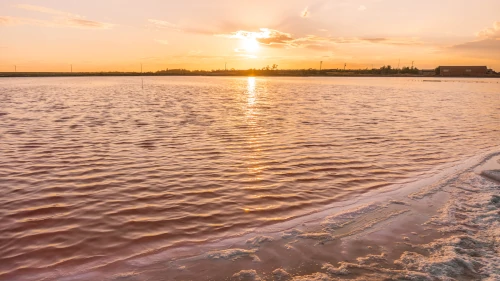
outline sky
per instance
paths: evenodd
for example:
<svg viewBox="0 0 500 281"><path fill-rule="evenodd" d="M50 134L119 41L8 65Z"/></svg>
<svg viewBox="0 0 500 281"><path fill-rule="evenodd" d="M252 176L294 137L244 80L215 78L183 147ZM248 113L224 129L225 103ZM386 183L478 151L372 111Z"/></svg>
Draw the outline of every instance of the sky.
<svg viewBox="0 0 500 281"><path fill-rule="evenodd" d="M281 69L302 68L318 68L321 60L323 68L343 68L345 63L347 69L378 68L384 65L399 67L414 65L420 69L434 68L440 65L485 65L500 72L500 0L494 0L314 0L140 0L0 0L0 72L16 71L70 71L71 67L76 71L141 71L155 71L165 69L201 69L206 70L230 68L240 69L261 68L275 64Z"/></svg>

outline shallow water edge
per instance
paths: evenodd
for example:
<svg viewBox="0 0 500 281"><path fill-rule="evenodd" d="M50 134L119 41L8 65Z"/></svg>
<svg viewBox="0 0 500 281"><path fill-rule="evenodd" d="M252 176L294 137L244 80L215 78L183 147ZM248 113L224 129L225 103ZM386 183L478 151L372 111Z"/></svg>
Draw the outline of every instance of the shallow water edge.
<svg viewBox="0 0 500 281"><path fill-rule="evenodd" d="M253 231L245 235L202 245L178 248L134 258L107 267L71 274L71 272L43 280L85 280L97 278L101 280L312 280L387 280L498 280L500 260L497 256L499 238L500 201L498 194L500 183L480 175L485 171L500 169L500 150L496 149L447 168L430 178L424 178L405 186L367 194L342 207L334 207L281 224Z"/></svg>

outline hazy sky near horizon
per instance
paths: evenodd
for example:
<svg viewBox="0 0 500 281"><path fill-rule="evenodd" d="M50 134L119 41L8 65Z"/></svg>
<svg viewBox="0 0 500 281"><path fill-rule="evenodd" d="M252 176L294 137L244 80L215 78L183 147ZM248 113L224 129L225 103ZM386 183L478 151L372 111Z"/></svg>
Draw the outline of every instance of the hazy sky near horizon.
<svg viewBox="0 0 500 281"><path fill-rule="evenodd" d="M206 69L223 69L226 62L229 68L246 69L278 64L279 68L319 68L319 62L323 60L323 68L342 68L346 62L348 68L379 67L383 65L410 66L413 62L417 68L432 68L439 65L486 65L500 72L500 0L494 0L423 0L419 1L401 0L265 0L242 1L234 0L188 0L178 1L144 0L140 1L126 0L65 0L0 0L0 71L13 71L16 64L18 71L69 71L72 63L74 71L139 71L141 62L145 72L169 68Z"/></svg>

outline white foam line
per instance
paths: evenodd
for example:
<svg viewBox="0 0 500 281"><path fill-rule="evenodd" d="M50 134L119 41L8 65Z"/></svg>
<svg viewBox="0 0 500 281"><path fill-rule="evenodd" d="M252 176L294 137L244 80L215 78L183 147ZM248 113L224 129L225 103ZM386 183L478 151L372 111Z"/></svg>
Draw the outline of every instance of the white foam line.
<svg viewBox="0 0 500 281"><path fill-rule="evenodd" d="M477 166L495 155L500 154L500 146L465 160L454 162L439 166L432 170L435 175L428 177L421 177L410 183L397 184L391 185L385 188L368 192L350 200L334 203L325 207L321 210L292 219L288 221L257 229L253 229L235 236L227 237L201 245L194 246L200 254L219 249L228 248L236 244L244 244L246 240L250 239L258 235L266 235L271 237L278 238L283 231L294 229L306 223L316 222L320 223L324 218L341 213L349 213L365 206L388 204L396 198L404 200L408 195L418 191L434 183L438 183L444 181L443 184L449 179L462 172ZM129 263L137 265L145 265L163 260L175 258L181 260L188 257L186 253L190 252L190 246L179 248L172 248L149 256L129 260Z"/></svg>

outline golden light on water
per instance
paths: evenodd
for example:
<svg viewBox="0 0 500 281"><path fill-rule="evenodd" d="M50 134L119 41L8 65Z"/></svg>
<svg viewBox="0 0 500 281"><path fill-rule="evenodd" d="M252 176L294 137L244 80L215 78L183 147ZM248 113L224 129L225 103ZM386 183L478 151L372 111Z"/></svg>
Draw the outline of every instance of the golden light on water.
<svg viewBox="0 0 500 281"><path fill-rule="evenodd" d="M247 93L248 97L247 98L247 102L248 106L252 106L256 101L256 94L255 90L256 84L255 77L248 77L247 82Z"/></svg>
<svg viewBox="0 0 500 281"><path fill-rule="evenodd" d="M262 143L262 136L264 128L259 126L258 123L259 112L257 105L258 100L257 99L258 94L256 88L256 84L257 82L255 77L248 77L246 83L246 96L247 101L246 106L246 121L248 125L247 139L246 142L251 151L247 156L247 168L249 173L253 175L255 180L262 180L261 173L264 167L261 165L262 159L261 145Z"/></svg>

